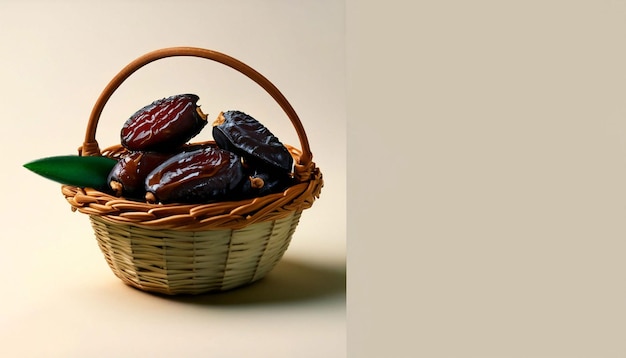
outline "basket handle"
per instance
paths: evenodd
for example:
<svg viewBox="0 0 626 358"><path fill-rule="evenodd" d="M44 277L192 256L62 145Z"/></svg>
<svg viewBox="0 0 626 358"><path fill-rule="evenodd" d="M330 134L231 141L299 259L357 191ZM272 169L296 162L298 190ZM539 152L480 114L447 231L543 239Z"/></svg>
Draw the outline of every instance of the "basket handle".
<svg viewBox="0 0 626 358"><path fill-rule="evenodd" d="M230 67L245 75L266 90L281 107L289 118L296 131L300 141L302 153L299 162L300 171L307 167L306 172L310 172L312 164L312 155L304 128L297 114L284 96L269 80L251 67L236 59L220 52L196 47L169 47L147 53L137 58L121 70L108 84L100 95L95 104L90 115L83 145L78 149L81 156L96 156L101 154L95 135L99 119L105 105L116 89L131 75L140 68L156 60L169 57L184 56L199 57L215 61Z"/></svg>

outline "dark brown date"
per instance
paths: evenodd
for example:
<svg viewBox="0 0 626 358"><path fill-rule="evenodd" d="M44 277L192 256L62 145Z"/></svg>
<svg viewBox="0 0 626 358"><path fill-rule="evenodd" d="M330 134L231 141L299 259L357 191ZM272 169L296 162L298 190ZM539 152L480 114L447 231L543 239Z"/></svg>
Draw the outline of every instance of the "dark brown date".
<svg viewBox="0 0 626 358"><path fill-rule="evenodd" d="M145 180L146 194L146 201L153 203L205 203L229 199L235 196L244 178L243 166L240 157L232 152L212 147L181 153L168 159L152 171Z"/></svg>
<svg viewBox="0 0 626 358"><path fill-rule="evenodd" d="M294 180L292 176L286 173L275 171L269 172L260 170L251 171L247 170L247 177L243 182L239 193L241 199L264 196L270 194L284 191L285 189L294 184Z"/></svg>
<svg viewBox="0 0 626 358"><path fill-rule="evenodd" d="M285 172L291 172L293 164L293 159L290 153L274 134L262 124L254 118L247 114L240 111L227 111L220 114L213 124L212 133L215 141L219 147L233 152L243 157L253 165L263 167L270 167Z"/></svg>
<svg viewBox="0 0 626 358"><path fill-rule="evenodd" d="M145 179L155 168L166 160L181 152L197 150L210 146L216 148L215 144L192 144L184 146L174 153L146 152L130 152L123 156L113 168L108 176L107 181L116 196L122 196L131 199L144 199L146 193L145 188Z"/></svg>
<svg viewBox="0 0 626 358"><path fill-rule="evenodd" d="M206 116L199 108L197 104L199 97L193 94L180 94L157 100L134 113L124 124L121 130L121 144L130 151L142 151L171 152L184 144L199 133L207 124Z"/></svg>
<svg viewBox="0 0 626 358"><path fill-rule="evenodd" d="M116 196L122 196L135 199L143 198L145 195L145 179L150 172L159 165L172 156L172 154L159 153L155 152L130 152L119 160L109 174L107 181L114 192Z"/></svg>

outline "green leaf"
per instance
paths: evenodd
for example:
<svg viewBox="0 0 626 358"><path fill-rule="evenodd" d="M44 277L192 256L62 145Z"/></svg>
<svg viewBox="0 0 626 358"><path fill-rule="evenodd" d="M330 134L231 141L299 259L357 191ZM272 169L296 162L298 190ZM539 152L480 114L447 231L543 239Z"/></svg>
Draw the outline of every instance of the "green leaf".
<svg viewBox="0 0 626 358"><path fill-rule="evenodd" d="M59 183L69 185L80 187L88 187L96 189L101 189L107 187L107 178L109 173L117 163L117 160L102 156L91 156L65 155L42 158L32 161L23 165L24 167L41 176Z"/></svg>

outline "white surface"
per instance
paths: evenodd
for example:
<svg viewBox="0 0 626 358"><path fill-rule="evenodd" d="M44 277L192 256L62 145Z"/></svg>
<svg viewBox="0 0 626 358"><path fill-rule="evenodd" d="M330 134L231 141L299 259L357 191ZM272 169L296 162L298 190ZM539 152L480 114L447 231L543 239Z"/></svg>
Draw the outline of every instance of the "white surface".
<svg viewBox="0 0 626 358"><path fill-rule="evenodd" d="M3 221L0 279L3 283L0 310L0 357L345 357L345 197L344 18L342 1L321 1L306 3L241 1L231 5L224 2L161 1L96 4L72 2L23 2L0 2L0 41L3 45L0 92L2 135L4 205L0 205ZM57 184L38 177L20 166L26 162L43 156L73 154L83 139L87 118L100 91L123 66L143 53L162 47L187 45L214 49L240 59L269 78L291 102L306 128L315 161L324 174L325 186L320 199L304 213L290 247L280 263L262 282L228 293L190 298L163 298L127 287L111 273L99 250L85 214L72 213ZM243 76L218 64L202 59L174 58L148 65L125 82L108 103L101 118L97 138L103 148L117 143L120 125L132 112L153 100L181 92L198 93L204 111L212 116L224 109L243 109L259 119L285 142L299 146L293 129L281 110L262 89ZM205 131L198 139L208 139Z"/></svg>

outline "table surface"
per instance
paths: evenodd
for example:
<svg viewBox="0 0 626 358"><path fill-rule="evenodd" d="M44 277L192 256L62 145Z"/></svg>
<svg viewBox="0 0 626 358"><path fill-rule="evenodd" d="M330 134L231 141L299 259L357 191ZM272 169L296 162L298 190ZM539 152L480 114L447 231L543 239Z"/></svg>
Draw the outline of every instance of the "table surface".
<svg viewBox="0 0 626 358"><path fill-rule="evenodd" d="M264 279L250 285L226 292L191 296L165 296L147 293L127 286L110 271L98 247L85 215L71 212L68 205L60 197L59 202L67 207L56 210L65 218L65 224L46 222L22 230L31 235L40 235L38 247L24 238L13 245L11 254L2 253L4 287L0 318L0 355L27 357L170 357L174 356L197 357L211 356L228 357L341 357L346 350L345 295L346 273L343 239L340 235L320 237L315 231L315 206L304 213L289 248L280 262ZM65 225L71 225L75 229L63 232ZM12 266L17 268L12 272L6 270ZM19 232L11 236L19 240ZM50 206L57 207L59 203L51 202Z"/></svg>

